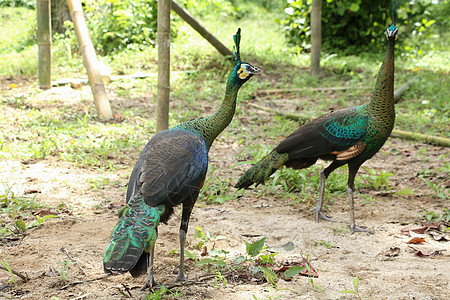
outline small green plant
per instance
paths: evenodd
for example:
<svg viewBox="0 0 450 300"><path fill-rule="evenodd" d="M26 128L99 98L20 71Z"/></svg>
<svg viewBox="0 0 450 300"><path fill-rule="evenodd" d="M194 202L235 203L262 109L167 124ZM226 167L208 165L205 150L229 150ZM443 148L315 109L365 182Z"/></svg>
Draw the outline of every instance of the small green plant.
<svg viewBox="0 0 450 300"><path fill-rule="evenodd" d="M329 249L333 248L334 247L331 243L321 240L316 241L314 242L314 246L320 245L324 246Z"/></svg>
<svg viewBox="0 0 450 300"><path fill-rule="evenodd" d="M359 293L359 279L357 275L353 281L353 290L345 290L339 291L339 293L343 293L352 294L358 297L358 299L362 299L363 298Z"/></svg>
<svg viewBox="0 0 450 300"><path fill-rule="evenodd" d="M10 281L15 285L16 283L16 281L14 273L13 273L11 268L8 263L4 258L1 258L0 261L0 263L6 270L10 275L11 277Z"/></svg>
<svg viewBox="0 0 450 300"><path fill-rule="evenodd" d="M212 249L214 249L215 243L217 241L226 238L223 236L213 236L211 232L210 231L206 231L206 233L204 233L202 228L197 226L196 225L196 230L194 234L195 239L196 238L200 240L199 241L196 246L197 249L203 249L204 247L208 247L211 243L213 244Z"/></svg>
<svg viewBox="0 0 450 300"><path fill-rule="evenodd" d="M368 188L377 190L382 189L387 190L391 189L390 183L391 185L390 177L395 174L388 172L383 171L385 170L380 170L379 174L377 172L366 167L362 167L370 174L362 174L361 177L364 181L364 182L363 186Z"/></svg>
<svg viewBox="0 0 450 300"><path fill-rule="evenodd" d="M142 299L147 300L151 300L170 299L178 299L182 296L178 289L173 290L175 291L169 290L166 286L162 285L158 287L158 289L152 289L148 295L147 294L145 298Z"/></svg>
<svg viewBox="0 0 450 300"><path fill-rule="evenodd" d="M439 199L443 199L441 200L445 201L449 198L448 197L446 193L446 189L443 183L437 184L436 184L433 182L422 177L420 177L427 185L428 187L432 189L434 193L433 197Z"/></svg>
<svg viewBox="0 0 450 300"><path fill-rule="evenodd" d="M61 267L57 269L60 275L60 278L62 282L68 282L69 280L70 266L75 263L71 261L67 257L66 260L62 262L61 263Z"/></svg>
<svg viewBox="0 0 450 300"><path fill-rule="evenodd" d="M430 222L438 222L442 221L446 222L450 222L450 209L448 209L444 207L442 213L437 213L433 211L428 211L424 213L424 215L427 221Z"/></svg>
<svg viewBox="0 0 450 300"><path fill-rule="evenodd" d="M219 270L217 270L215 271L216 275L214 278L214 287L219 288L217 287L221 286L225 288L227 284L227 280L222 274Z"/></svg>
<svg viewBox="0 0 450 300"><path fill-rule="evenodd" d="M222 204L226 201L228 201L236 198L238 192L234 189L229 189L232 185L229 179L224 179L214 174L216 169L213 165L210 170L199 196L200 201L204 201L208 204L216 204L214 203Z"/></svg>

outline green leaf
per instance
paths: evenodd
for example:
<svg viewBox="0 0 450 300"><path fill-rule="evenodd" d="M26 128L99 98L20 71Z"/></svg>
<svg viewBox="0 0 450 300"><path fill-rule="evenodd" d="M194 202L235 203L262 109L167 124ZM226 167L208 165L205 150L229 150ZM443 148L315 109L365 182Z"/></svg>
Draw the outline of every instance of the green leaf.
<svg viewBox="0 0 450 300"><path fill-rule="evenodd" d="M244 256L240 256L236 258L234 262L236 265L240 264L246 261L247 260Z"/></svg>
<svg viewBox="0 0 450 300"><path fill-rule="evenodd" d="M263 247L266 239L266 237L262 238L262 239L251 244L250 244L247 242L245 242L246 246L246 251L249 256L254 257L258 255Z"/></svg>
<svg viewBox="0 0 450 300"><path fill-rule="evenodd" d="M272 268L268 267L260 267L262 266L258 267L263 271L263 274L267 282L269 282L275 289L277 286L277 284L276 283L278 279L275 273Z"/></svg>
<svg viewBox="0 0 450 300"><path fill-rule="evenodd" d="M425 27L429 27L430 26L436 22L435 20L429 20L431 21L427 21L424 25Z"/></svg>
<svg viewBox="0 0 450 300"><path fill-rule="evenodd" d="M395 193L394 195L413 195L414 193L412 189L410 188L407 188L400 190Z"/></svg>
<svg viewBox="0 0 450 300"><path fill-rule="evenodd" d="M305 267L292 266L292 267L285 271L285 276L289 278L294 276L302 272L305 268Z"/></svg>
<svg viewBox="0 0 450 300"><path fill-rule="evenodd" d="M342 290L344 291L339 291L339 293L343 293L354 294L356 295L357 293L355 291L351 290Z"/></svg>
<svg viewBox="0 0 450 300"><path fill-rule="evenodd" d="M216 261L210 258L206 258L204 259L203 259L197 262L196 265L196 266L200 266L210 264L214 264L215 262Z"/></svg>
<svg viewBox="0 0 450 300"><path fill-rule="evenodd" d="M356 293L358 293L359 282L359 278L357 275L353 282L353 285Z"/></svg>
<svg viewBox="0 0 450 300"><path fill-rule="evenodd" d="M15 221L15 226L19 229L23 231L26 231L27 229L26 225L24 221L20 219L19 219Z"/></svg>

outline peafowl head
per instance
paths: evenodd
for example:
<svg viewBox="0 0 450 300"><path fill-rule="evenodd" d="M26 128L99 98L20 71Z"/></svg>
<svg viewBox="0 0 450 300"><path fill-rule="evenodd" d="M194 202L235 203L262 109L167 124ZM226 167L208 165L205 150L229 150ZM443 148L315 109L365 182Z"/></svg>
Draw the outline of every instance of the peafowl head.
<svg viewBox="0 0 450 300"><path fill-rule="evenodd" d="M260 69L248 63L241 61L240 56L240 40L241 36L240 33L241 29L239 28L237 32L233 37L235 44L235 59L237 62L235 68L234 68L230 77L236 85L240 86L250 79L254 75L260 72Z"/></svg>
<svg viewBox="0 0 450 300"><path fill-rule="evenodd" d="M396 40L398 36L398 29L394 24L390 26L386 31L386 35L388 39L392 39L392 38Z"/></svg>
<svg viewBox="0 0 450 300"><path fill-rule="evenodd" d="M392 39L396 40L398 36L398 29L395 25L397 20L397 12L399 5L400 1L392 1L393 16L392 17L392 25L386 30L386 34L387 38L391 40Z"/></svg>

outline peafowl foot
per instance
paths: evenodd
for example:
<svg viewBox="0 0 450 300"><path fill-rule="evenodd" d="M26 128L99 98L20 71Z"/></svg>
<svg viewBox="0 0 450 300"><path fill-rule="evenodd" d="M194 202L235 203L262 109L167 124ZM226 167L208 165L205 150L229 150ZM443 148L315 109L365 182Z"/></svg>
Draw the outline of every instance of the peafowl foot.
<svg viewBox="0 0 450 300"><path fill-rule="evenodd" d="M316 222L319 222L319 218L320 219L331 222L335 222L335 221L331 219L332 218L327 216L320 210L322 209L318 206L317 206L313 208L309 211L315 211L316 213Z"/></svg>
<svg viewBox="0 0 450 300"><path fill-rule="evenodd" d="M150 281L148 277L146 281L144 284L141 288L140 290L142 291L146 289L152 289L160 286L161 285L152 278L151 279Z"/></svg>
<svg viewBox="0 0 450 300"><path fill-rule="evenodd" d="M350 229L352 234L356 232L367 232L369 234L374 234L373 232L368 229L364 227L358 227L354 224L350 224Z"/></svg>
<svg viewBox="0 0 450 300"><path fill-rule="evenodd" d="M175 282L183 282L188 280L188 276L183 272L179 272L176 277L175 280Z"/></svg>

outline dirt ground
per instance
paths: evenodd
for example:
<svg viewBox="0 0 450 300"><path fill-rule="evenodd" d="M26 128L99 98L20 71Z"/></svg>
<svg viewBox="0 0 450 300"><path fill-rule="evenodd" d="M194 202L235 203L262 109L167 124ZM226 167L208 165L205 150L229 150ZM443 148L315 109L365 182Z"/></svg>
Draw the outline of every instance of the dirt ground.
<svg viewBox="0 0 450 300"><path fill-rule="evenodd" d="M293 241L295 250L277 254L275 258L277 265L293 265L308 257L319 276L313 279L314 287L305 276L297 276L289 281L279 278L277 290L267 283L230 275L225 286L214 284L214 279L205 280L206 270L187 260L188 284L171 290L177 291L182 299L354 299L353 295L338 293L353 288L352 282L358 275L360 295L369 299L450 299L450 241L436 241L428 233L423 244L407 244L411 237L400 232L404 227L419 228L423 211L442 211L442 201L433 197L432 192L418 176L418 170L435 170L443 164L438 158L448 152L447 148L433 146L391 138L380 152L364 165L371 169L392 171L393 191L360 191L381 200L367 203L357 195L355 211L357 223L373 230L374 234L360 233L352 234L346 229L349 221L348 205L344 197L327 205L335 223L315 222L305 203L293 204L289 201L268 196L260 197L251 189L244 196L222 204L208 205L198 202L192 213L188 235L189 250L200 255L201 251L191 248L196 241L193 235L197 225L215 236L226 236L216 244L214 248L230 250L230 257L246 254L244 241L253 242L267 236L266 245L277 246ZM143 298L147 294L138 290L146 278L134 278L126 274L90 281L103 275L102 256L117 218L117 208L123 203L129 174L126 170L104 173L97 170L75 168L69 163L50 157L42 160L25 161L0 161L0 176L3 181L12 178L16 184L15 192L21 194L31 191L38 192L36 198L51 209L60 206L58 218L47 220L44 225L30 231L22 240L5 242L0 248L0 256L8 262L13 269L28 275L31 281L25 282L18 278L16 286L5 287L10 275L0 271L1 286L0 298L36 299L110 299ZM178 247L178 231L181 214L179 208L167 225L160 225L156 249L155 278L158 282L169 285L175 278L179 257L167 255ZM235 142L220 138L210 150L210 161L223 176L238 178L247 166L229 169L241 149ZM105 176L110 184L96 189L91 188L90 180ZM67 281L62 280L59 270L69 257ZM395 191L411 187L415 194L407 196L394 195ZM424 253L440 250L434 257L421 257L415 254L419 250ZM398 255L387 255L393 247L398 247ZM399 151L399 155L388 155L393 147ZM419 153L426 146L428 151Z"/></svg>

